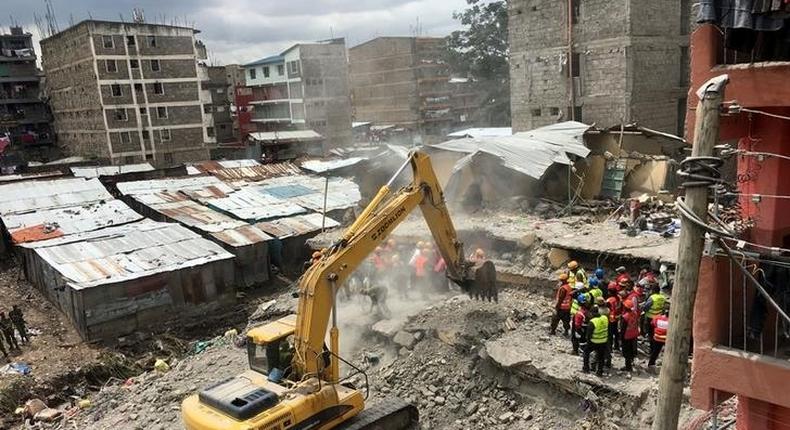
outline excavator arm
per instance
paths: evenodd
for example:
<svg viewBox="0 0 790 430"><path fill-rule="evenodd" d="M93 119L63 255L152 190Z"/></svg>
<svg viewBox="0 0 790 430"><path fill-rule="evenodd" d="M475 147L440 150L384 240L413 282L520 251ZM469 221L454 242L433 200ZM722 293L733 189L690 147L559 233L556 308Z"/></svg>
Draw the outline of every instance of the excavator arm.
<svg viewBox="0 0 790 430"><path fill-rule="evenodd" d="M367 257L416 207L420 207L439 250L447 265L447 276L465 291L476 298L497 299L495 268L490 261L472 263L465 259L462 245L459 241L428 155L419 151L414 151L389 182L385 185L338 242L330 247L320 261L312 266L301 279L299 286L299 300L295 332L295 351L292 367L301 378L315 376L327 382L335 382L339 379L338 360L332 358L330 366L326 366L325 337L332 317L330 333L331 352L336 356L338 352L338 336L335 304L337 289ZM413 182L393 194L390 187L398 175L410 165L413 170Z"/></svg>

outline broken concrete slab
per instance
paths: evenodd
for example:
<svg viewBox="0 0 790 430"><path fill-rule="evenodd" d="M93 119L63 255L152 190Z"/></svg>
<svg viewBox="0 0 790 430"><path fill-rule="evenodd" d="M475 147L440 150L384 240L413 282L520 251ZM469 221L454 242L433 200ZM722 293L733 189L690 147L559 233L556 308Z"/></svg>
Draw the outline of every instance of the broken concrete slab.
<svg viewBox="0 0 790 430"><path fill-rule="evenodd" d="M371 330L376 333L387 338L391 338L395 336L403 327L405 321L398 319L387 319L376 322L371 328Z"/></svg>
<svg viewBox="0 0 790 430"><path fill-rule="evenodd" d="M404 331L400 331L394 336L393 340L396 344L400 346L408 349L412 349L417 342L418 342L413 335Z"/></svg>
<svg viewBox="0 0 790 430"><path fill-rule="evenodd" d="M552 247L547 256L547 258L549 263L552 268L557 269L564 266L564 265L570 258L570 254L568 250L561 248Z"/></svg>

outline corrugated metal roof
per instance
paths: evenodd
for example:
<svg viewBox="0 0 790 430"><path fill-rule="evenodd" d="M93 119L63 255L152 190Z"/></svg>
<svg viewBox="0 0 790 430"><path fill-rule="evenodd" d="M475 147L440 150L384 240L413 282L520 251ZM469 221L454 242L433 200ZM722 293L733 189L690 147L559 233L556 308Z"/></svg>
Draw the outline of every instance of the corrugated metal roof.
<svg viewBox="0 0 790 430"><path fill-rule="evenodd" d="M303 175L274 178L260 182L259 191L278 197L317 212L323 212L324 191L326 178ZM352 181L342 178L329 178L329 183L327 197L327 211L349 208L354 206L361 200L361 196L358 185Z"/></svg>
<svg viewBox="0 0 790 430"><path fill-rule="evenodd" d="M279 176L294 175L301 174L301 170L292 163L278 163L276 164L270 164L248 167L228 168L210 171L210 174L222 180L232 182L249 182L260 181L265 179Z"/></svg>
<svg viewBox="0 0 790 430"><path fill-rule="evenodd" d="M272 239L272 237L256 227L245 224L246 225L216 233L212 233L211 236L222 242L234 247L239 247L251 245L267 241Z"/></svg>
<svg viewBox="0 0 790 430"><path fill-rule="evenodd" d="M254 224L256 227L273 236L283 239L290 237L297 236L321 230L323 215L316 213L301 215ZM326 216L325 224L325 228L332 228L340 226L340 223Z"/></svg>
<svg viewBox="0 0 790 430"><path fill-rule="evenodd" d="M63 176L63 173L59 171L49 171L51 172L30 173L16 174L4 175L0 176L0 183L9 182L21 181L25 180L45 178Z"/></svg>
<svg viewBox="0 0 790 430"><path fill-rule="evenodd" d="M86 161L87 160L83 157L77 156L71 156L73 157L69 157L56 160L46 163L44 164L47 165L57 165L66 164L77 163Z"/></svg>
<svg viewBox="0 0 790 430"><path fill-rule="evenodd" d="M185 225L196 228L209 233L214 233L246 225L246 223L234 219L191 200L184 200L182 201L163 203L150 206L151 208L168 217Z"/></svg>
<svg viewBox="0 0 790 430"><path fill-rule="evenodd" d="M141 194L154 193L167 190L176 191L192 191L209 190L210 194L215 194L219 195L232 192L234 188L217 178L212 176L198 176L196 177L172 178L139 181L123 182L117 184L118 190L125 195L137 195Z"/></svg>
<svg viewBox="0 0 790 430"><path fill-rule="evenodd" d="M509 136L513 134L511 127L489 127L485 128L470 128L453 132L446 136L456 138L469 137L477 138L480 137L498 137Z"/></svg>
<svg viewBox="0 0 790 430"><path fill-rule="evenodd" d="M211 207L232 215L237 218L252 222L274 218L289 216L306 212L304 208L294 203L273 196L263 192L257 187L256 186L245 187L223 198L205 199L201 199L201 202Z"/></svg>
<svg viewBox="0 0 790 430"><path fill-rule="evenodd" d="M355 165L364 160L364 157L350 157L352 158L329 160L308 160L301 163L303 169L317 173L322 173L339 169Z"/></svg>
<svg viewBox="0 0 790 430"><path fill-rule="evenodd" d="M156 222L146 220L122 226L110 227L96 231L71 235L61 238L24 244L20 246L32 249L66 279L69 286L76 289L88 288L136 279L156 274L233 258L233 255L224 250L218 245L177 224Z"/></svg>
<svg viewBox="0 0 790 430"><path fill-rule="evenodd" d="M14 243L20 243L85 232L139 220L144 217L135 212L124 203L118 200L111 200L106 202L98 202L80 206L52 209L16 214L9 214L3 217L3 221L10 234Z"/></svg>
<svg viewBox="0 0 790 430"><path fill-rule="evenodd" d="M0 215L62 207L77 206L104 200L114 199L97 179L69 178L47 181L38 181L22 182L0 185Z"/></svg>
<svg viewBox="0 0 790 430"><path fill-rule="evenodd" d="M102 176L110 176L128 173L138 172L152 171L156 169L148 163L142 163L138 164L133 164L114 166L98 166L76 167L69 168L75 177L94 178Z"/></svg>
<svg viewBox="0 0 790 430"><path fill-rule="evenodd" d="M270 142L290 140L305 141L322 139L323 136L312 130L298 130L294 131L261 132L250 133L249 137L257 141L264 142Z"/></svg>
<svg viewBox="0 0 790 430"><path fill-rule="evenodd" d="M267 64L273 64L280 63L284 62L284 57L281 55L273 55L251 62L252 63L243 64L242 67L248 67Z"/></svg>

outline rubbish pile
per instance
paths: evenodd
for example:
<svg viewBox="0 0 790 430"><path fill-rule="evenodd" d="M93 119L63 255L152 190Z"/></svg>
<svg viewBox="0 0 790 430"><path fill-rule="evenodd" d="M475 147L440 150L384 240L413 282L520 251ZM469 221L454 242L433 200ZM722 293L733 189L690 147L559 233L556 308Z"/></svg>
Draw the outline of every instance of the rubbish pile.
<svg viewBox="0 0 790 430"><path fill-rule="evenodd" d="M681 225L680 219L677 214L673 204L670 204L654 196L649 196L645 194L637 198L631 199L622 205L613 215L618 214L621 216L620 227L628 236L636 236L642 234L652 234L659 235L663 237L679 237Z"/></svg>

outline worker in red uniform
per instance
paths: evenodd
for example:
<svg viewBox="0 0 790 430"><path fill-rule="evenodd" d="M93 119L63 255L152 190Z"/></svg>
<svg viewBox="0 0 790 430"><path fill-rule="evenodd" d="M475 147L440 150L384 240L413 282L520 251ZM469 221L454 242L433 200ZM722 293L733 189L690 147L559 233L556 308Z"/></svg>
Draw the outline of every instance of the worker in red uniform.
<svg viewBox="0 0 790 430"><path fill-rule="evenodd" d="M591 306L591 301L587 299L588 296L584 294L579 294L576 299L579 304L579 308L573 318L573 328L571 337L572 345L572 351L574 355L578 355L580 348L583 352L587 343L587 331L589 311Z"/></svg>
<svg viewBox="0 0 790 430"><path fill-rule="evenodd" d="M424 297L428 295L428 269L429 271L428 262L429 258L427 257L430 251L426 246L414 259L414 263L413 267L414 269L415 285Z"/></svg>
<svg viewBox="0 0 790 430"><path fill-rule="evenodd" d="M661 352L666 342L667 334L670 327L669 320L669 313L670 305L667 300L664 304L663 312L659 315L653 318L651 322L653 334L650 347L650 355L648 364L648 368L651 372L655 372L655 366L657 359Z"/></svg>
<svg viewBox="0 0 790 430"><path fill-rule="evenodd" d="M622 300L625 296L624 292L621 297L619 294L610 296L605 300L609 311L608 315L609 317L609 335L608 342L612 351L620 349L619 320L621 316L623 304Z"/></svg>
<svg viewBox="0 0 790 430"><path fill-rule="evenodd" d="M622 353L625 360L625 366L619 370L633 372L633 363L637 355L637 343L640 332L639 324L640 318L637 309L631 300L627 299L623 303L623 311L620 320L620 333L622 333Z"/></svg>
<svg viewBox="0 0 790 430"><path fill-rule="evenodd" d="M554 335L559 322L562 321L564 330L563 331L563 335L567 337L569 333L570 325L570 312L572 297L572 289L568 283L568 277L567 273L561 273L559 276L559 285L556 296L555 305L555 313L552 319L549 331L551 335Z"/></svg>
<svg viewBox="0 0 790 430"><path fill-rule="evenodd" d="M631 277L624 266L621 266L615 269L615 270L617 274L615 278L615 280L620 286L625 281L631 281Z"/></svg>

